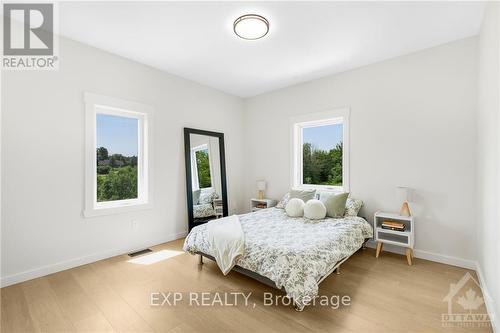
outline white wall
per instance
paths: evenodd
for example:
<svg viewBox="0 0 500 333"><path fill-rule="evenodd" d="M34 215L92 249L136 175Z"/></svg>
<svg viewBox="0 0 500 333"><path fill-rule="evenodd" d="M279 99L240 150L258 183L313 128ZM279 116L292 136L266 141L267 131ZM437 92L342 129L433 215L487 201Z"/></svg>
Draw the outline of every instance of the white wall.
<svg viewBox="0 0 500 333"><path fill-rule="evenodd" d="M483 288L490 313L496 312L497 316L500 312L500 275L499 271L500 261L500 231L499 222L500 178L499 174L500 160L500 115L500 5L495 2L490 2L486 8L479 39L478 126L478 209L477 241L478 247L478 271L482 280Z"/></svg>
<svg viewBox="0 0 500 333"><path fill-rule="evenodd" d="M371 221L375 210L397 211L401 203L397 201L396 186L406 185L415 189L414 202L410 203L416 222L416 255L470 267L474 267L476 215L475 205L476 179L477 38L468 38L413 54L251 98L245 101L246 159L245 167L247 199L255 194L255 181L262 178L268 181L267 197L279 199L290 187L290 147L289 120L291 116L328 110L338 107L350 107L350 183L352 196L365 200L361 213Z"/></svg>
<svg viewBox="0 0 500 333"><path fill-rule="evenodd" d="M240 99L73 41L62 38L60 46L60 71L48 71L2 72L2 242L1 253L3 285L115 254L180 237L187 229L184 158L183 127L187 126L225 133L229 204L230 212L239 211L242 193L238 182L242 175L242 103ZM112 216L84 219L82 215L84 200L84 112L83 95L84 91L135 101L153 106L156 110L154 117L152 157L154 196L154 209ZM130 223L137 220L137 227L133 230Z"/></svg>

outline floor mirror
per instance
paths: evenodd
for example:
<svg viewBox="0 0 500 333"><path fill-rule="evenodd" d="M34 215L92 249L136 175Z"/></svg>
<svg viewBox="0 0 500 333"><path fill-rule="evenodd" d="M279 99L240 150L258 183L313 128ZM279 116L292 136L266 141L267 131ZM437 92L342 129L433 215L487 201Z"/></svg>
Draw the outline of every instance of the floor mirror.
<svg viewBox="0 0 500 333"><path fill-rule="evenodd" d="M186 180L188 218L188 224L189 230L196 226L228 215L225 160L224 139L224 134L222 133L190 128L184 128Z"/></svg>

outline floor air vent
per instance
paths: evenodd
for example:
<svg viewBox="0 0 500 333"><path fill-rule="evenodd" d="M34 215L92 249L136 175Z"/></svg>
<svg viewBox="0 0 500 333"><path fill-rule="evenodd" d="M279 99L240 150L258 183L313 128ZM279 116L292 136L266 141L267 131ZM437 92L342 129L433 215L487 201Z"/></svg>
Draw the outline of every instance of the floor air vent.
<svg viewBox="0 0 500 333"><path fill-rule="evenodd" d="M146 249L140 250L135 252L129 253L128 256L133 257L134 257L144 254L151 252L152 252L152 250L148 248Z"/></svg>

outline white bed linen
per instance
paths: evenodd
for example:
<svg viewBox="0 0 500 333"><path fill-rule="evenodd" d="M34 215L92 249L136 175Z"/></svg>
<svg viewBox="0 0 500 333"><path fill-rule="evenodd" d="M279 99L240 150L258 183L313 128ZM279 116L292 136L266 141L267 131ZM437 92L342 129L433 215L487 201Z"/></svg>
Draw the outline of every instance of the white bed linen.
<svg viewBox="0 0 500 333"><path fill-rule="evenodd" d="M207 238L210 244L211 252L223 274L227 275L234 266L237 258L243 255L244 251L244 235L237 215L234 215L214 220L207 223L206 231L207 233Z"/></svg>

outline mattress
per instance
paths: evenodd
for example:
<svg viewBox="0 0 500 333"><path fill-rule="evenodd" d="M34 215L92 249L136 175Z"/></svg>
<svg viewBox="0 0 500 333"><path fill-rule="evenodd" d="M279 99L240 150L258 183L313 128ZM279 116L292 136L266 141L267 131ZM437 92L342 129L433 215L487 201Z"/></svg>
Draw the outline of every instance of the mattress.
<svg viewBox="0 0 500 333"><path fill-rule="evenodd" d="M293 299L298 307L302 308L318 295L318 286L323 277L331 272L336 263L357 251L362 245L365 239L373 237L373 229L367 221L360 217L328 218L320 220L311 220L304 218L294 218L288 217L283 209L275 208L270 208L239 216L245 239L245 254L236 261L236 265L256 273L272 280L279 289L284 288L288 296ZM201 252L214 256L207 239L206 224L193 228L187 237L184 244L184 250L192 254Z"/></svg>

